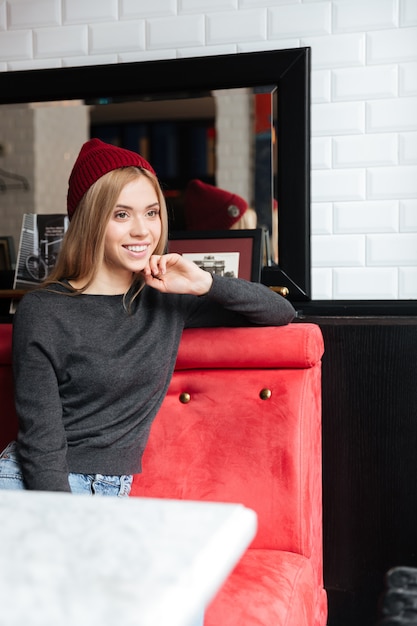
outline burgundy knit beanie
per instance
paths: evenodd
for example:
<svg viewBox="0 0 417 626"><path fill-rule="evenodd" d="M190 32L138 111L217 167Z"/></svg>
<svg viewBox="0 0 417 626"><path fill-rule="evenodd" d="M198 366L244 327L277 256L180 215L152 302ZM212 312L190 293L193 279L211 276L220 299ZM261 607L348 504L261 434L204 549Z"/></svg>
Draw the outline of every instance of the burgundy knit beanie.
<svg viewBox="0 0 417 626"><path fill-rule="evenodd" d="M205 183L197 179L189 181L185 191L184 205L186 225L188 230L217 230L230 229L244 214L248 207L247 202L241 197L237 195L209 184Z"/></svg>
<svg viewBox="0 0 417 626"><path fill-rule="evenodd" d="M138 153L106 143L98 139L94 138L85 143L82 147L73 168L69 178L69 184L67 198L67 209L70 221L79 203L84 195L88 190L100 177L113 170L124 167L130 166L134 166L145 169L155 174L155 172L151 165L142 157Z"/></svg>

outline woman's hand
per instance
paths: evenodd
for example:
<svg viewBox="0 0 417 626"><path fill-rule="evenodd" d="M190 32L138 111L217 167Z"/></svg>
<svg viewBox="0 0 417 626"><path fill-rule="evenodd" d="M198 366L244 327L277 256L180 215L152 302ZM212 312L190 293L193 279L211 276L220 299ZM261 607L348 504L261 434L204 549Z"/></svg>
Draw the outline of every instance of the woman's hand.
<svg viewBox="0 0 417 626"><path fill-rule="evenodd" d="M146 284L162 292L169 293L201 295L205 294L210 290L213 279L210 273L200 268L193 262L175 253L161 255L155 255L151 256L148 266L144 268L143 273Z"/></svg>

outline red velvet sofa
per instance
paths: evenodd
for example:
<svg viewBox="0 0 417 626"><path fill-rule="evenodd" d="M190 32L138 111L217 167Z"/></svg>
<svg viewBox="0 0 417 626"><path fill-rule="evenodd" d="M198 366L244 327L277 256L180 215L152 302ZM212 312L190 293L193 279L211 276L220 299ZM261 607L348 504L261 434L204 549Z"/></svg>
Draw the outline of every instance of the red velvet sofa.
<svg viewBox="0 0 417 626"><path fill-rule="evenodd" d="M168 393L153 427L143 462L143 474L135 476L131 496L239 502L255 510L258 515L258 532L251 545L206 611L205 626L326 626L327 600L323 584L322 559L321 413L321 357L323 353L323 340L319 326L294 323L280 328L190 329L184 332L173 378ZM1 399L0 446L4 445L15 436L16 426L12 392L11 353L11 327L4 323L0 328L0 389Z"/></svg>

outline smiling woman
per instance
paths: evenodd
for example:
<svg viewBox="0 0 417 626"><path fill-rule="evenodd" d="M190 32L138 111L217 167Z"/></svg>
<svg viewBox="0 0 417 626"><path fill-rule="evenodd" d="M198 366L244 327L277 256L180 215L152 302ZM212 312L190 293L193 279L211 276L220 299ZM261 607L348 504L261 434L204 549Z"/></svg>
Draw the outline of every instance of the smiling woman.
<svg viewBox="0 0 417 626"><path fill-rule="evenodd" d="M151 164L137 153L93 139L83 144L70 176L68 195L69 225L54 269L40 288L28 292L19 303L14 322L13 358L19 431L16 444L12 444L15 460L13 476L0 462L0 487L58 491L79 491L95 494L100 475L117 487L111 493L128 496L133 474L141 472L141 461L152 423L163 400L171 378L183 329L198 326L281 325L289 323L295 315L294 306L265 286L238 278L215 276L179 254L165 252L168 232L165 199Z"/></svg>
<svg viewBox="0 0 417 626"><path fill-rule="evenodd" d="M151 165L139 154L107 144L97 139L92 139L83 145L70 176L68 192L68 212L70 224L56 264L46 281L45 285L51 285L65 277L70 280L70 286L82 293L99 293L114 294L127 293L131 287L136 294L142 287L144 279L142 272L149 263L152 254L163 254L167 240L167 211L164 197ZM145 253L126 249L126 246L146 245Z"/></svg>

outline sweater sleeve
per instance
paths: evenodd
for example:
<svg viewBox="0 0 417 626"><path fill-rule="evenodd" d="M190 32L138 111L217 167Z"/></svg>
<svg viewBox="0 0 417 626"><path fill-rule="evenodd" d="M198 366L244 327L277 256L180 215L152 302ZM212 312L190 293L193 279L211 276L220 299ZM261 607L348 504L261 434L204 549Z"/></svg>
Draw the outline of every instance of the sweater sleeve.
<svg viewBox="0 0 417 626"><path fill-rule="evenodd" d="M295 310L291 303L281 296L262 284L239 279L214 275L211 289L207 294L198 298L198 302L186 324L190 327L207 326L245 326L250 325L273 326L285 325L291 322L295 316Z"/></svg>
<svg viewBox="0 0 417 626"><path fill-rule="evenodd" d="M28 489L54 491L70 491L66 456L67 446L62 417L62 406L59 395L58 384L51 352L51 338L54 334L50 326L50 318L36 295L31 294L30 299L27 295L22 300L15 315L13 333L13 358L15 397L15 403L19 421L18 448L24 481Z"/></svg>

